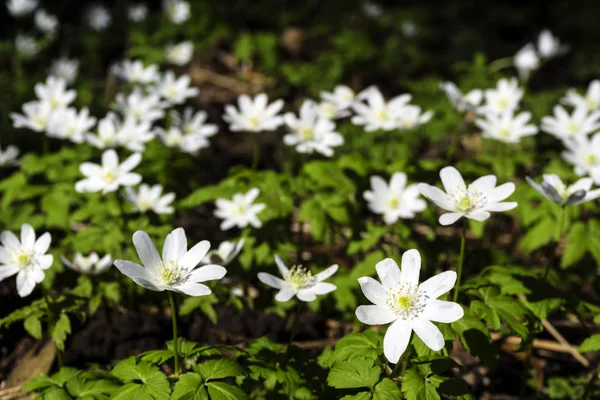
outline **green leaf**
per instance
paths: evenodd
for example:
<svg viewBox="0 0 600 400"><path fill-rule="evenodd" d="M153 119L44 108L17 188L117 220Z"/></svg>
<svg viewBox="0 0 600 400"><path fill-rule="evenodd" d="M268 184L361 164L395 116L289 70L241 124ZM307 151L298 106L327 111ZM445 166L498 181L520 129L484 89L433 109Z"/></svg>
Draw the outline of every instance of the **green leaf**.
<svg viewBox="0 0 600 400"><path fill-rule="evenodd" d="M149 363L142 361L136 364L135 357L131 357L118 363L113 369L111 374L125 382L127 384L122 387L113 395L112 399L127 400L147 399L160 400L168 400L170 393L170 386L167 377L160 371L158 367Z"/></svg>
<svg viewBox="0 0 600 400"><path fill-rule="evenodd" d="M583 341L579 348L579 351L583 353L585 352L594 351L600 350L600 334L596 334L591 336Z"/></svg>
<svg viewBox="0 0 600 400"><path fill-rule="evenodd" d="M63 312L60 315L58 319L52 327L51 330L51 336L56 345L57 349L64 350L64 345L67 335L71 333L71 327L69 318L67 314Z"/></svg>
<svg viewBox="0 0 600 400"><path fill-rule="evenodd" d="M249 398L241 389L226 383L222 382L207 382L208 391L211 400L244 400Z"/></svg>
<svg viewBox="0 0 600 400"><path fill-rule="evenodd" d="M428 377L422 375L417 368L411 368L405 372L405 373L402 377L402 390L407 400L439 400L440 396L435 387L427 378Z"/></svg>
<svg viewBox="0 0 600 400"><path fill-rule="evenodd" d="M24 320L24 327L27 332L34 338L38 340L42 338L42 327L40 319L36 315L31 315Z"/></svg>
<svg viewBox="0 0 600 400"><path fill-rule="evenodd" d="M528 230L521 241L521 247L526 250L531 252L545 245L553 240L554 236L556 221L552 218L544 218L532 228Z"/></svg>
<svg viewBox="0 0 600 400"><path fill-rule="evenodd" d="M373 365L373 360L362 359L364 360L355 359L352 361L346 361L335 364L333 368L330 371L327 379L328 385L340 389L366 387L372 389L379 379L381 371L379 367Z"/></svg>
<svg viewBox="0 0 600 400"><path fill-rule="evenodd" d="M180 376L179 381L175 384L171 400L207 400L209 399L207 391L204 385L204 381L198 373L190 372Z"/></svg>
<svg viewBox="0 0 600 400"><path fill-rule="evenodd" d="M365 358L374 360L378 358L381 353L381 338L376 332L369 330L362 333L353 332L343 337L336 343L335 348L327 361L328 365L332 365L338 362L351 360L354 358Z"/></svg>
<svg viewBox="0 0 600 400"><path fill-rule="evenodd" d="M587 242L587 231L585 226L582 222L578 222L573 225L567 238L567 244L561 260L561 268L568 268L580 260L584 256L588 249Z"/></svg>
<svg viewBox="0 0 600 400"><path fill-rule="evenodd" d="M400 400L402 397L402 393L400 389L390 378L385 378L375 386L375 390L373 400Z"/></svg>
<svg viewBox="0 0 600 400"><path fill-rule="evenodd" d="M215 360L210 360L196 366L193 368L197 373L201 375L204 380L220 379L228 377L233 377L243 375L245 374L245 370L234 360L226 358Z"/></svg>

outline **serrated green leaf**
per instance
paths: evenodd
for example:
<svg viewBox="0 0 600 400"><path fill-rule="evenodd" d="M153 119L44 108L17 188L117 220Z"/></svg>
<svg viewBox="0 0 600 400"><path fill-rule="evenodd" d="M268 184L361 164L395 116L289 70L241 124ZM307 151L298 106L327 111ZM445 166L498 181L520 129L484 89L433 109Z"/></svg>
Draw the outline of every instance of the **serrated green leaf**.
<svg viewBox="0 0 600 400"><path fill-rule="evenodd" d="M585 352L594 351L600 350L600 334L596 334L591 336L583 341L579 348L579 351L583 353Z"/></svg>
<svg viewBox="0 0 600 400"><path fill-rule="evenodd" d="M38 340L42 338L42 325L40 320L36 315L31 315L24 320L24 327L27 332L33 337Z"/></svg>
<svg viewBox="0 0 600 400"><path fill-rule="evenodd" d="M67 314L63 312L60 315L58 319L54 324L51 329L51 336L53 340L56 345L57 349L64 350L64 345L67 335L71 333L71 329L70 320Z"/></svg>
<svg viewBox="0 0 600 400"><path fill-rule="evenodd" d="M385 378L375 386L375 392L374 390L373 400L398 400L402 399L402 393L400 389L390 378Z"/></svg>
<svg viewBox="0 0 600 400"><path fill-rule="evenodd" d="M209 400L208 393L204 384L204 380L199 374L192 372L180 375L179 381L175 384L171 399L172 400Z"/></svg>
<svg viewBox="0 0 600 400"><path fill-rule="evenodd" d="M587 231L585 225L581 222L577 222L572 227L567 238L567 244L563 255L561 259L561 268L567 268L571 266L581 259L586 253L588 248L587 243Z"/></svg>
<svg viewBox="0 0 600 400"><path fill-rule="evenodd" d="M345 361L336 363L330 371L327 379L328 385L340 389L366 387L372 389L378 381L381 372L379 367L373 365L373 360L361 359L356 358L351 361Z"/></svg>
<svg viewBox="0 0 600 400"><path fill-rule="evenodd" d="M245 373L244 369L234 360L226 358L215 360L209 360L194 367L194 370L201 375L204 380L222 379L222 378L239 376Z"/></svg>
<svg viewBox="0 0 600 400"><path fill-rule="evenodd" d="M435 387L426 377L422 375L417 368L411 368L405 372L405 373L402 377L402 387L401 389L407 400L439 400L440 396Z"/></svg>
<svg viewBox="0 0 600 400"><path fill-rule="evenodd" d="M207 383L208 390L211 400L244 400L249 398L241 389L226 383L222 382L213 382L215 381Z"/></svg>

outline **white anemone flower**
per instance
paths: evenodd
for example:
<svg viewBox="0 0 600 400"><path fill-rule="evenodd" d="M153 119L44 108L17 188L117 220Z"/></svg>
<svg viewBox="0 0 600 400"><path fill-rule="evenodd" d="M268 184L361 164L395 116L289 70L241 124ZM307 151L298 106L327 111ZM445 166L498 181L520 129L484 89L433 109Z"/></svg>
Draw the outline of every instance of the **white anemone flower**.
<svg viewBox="0 0 600 400"><path fill-rule="evenodd" d="M194 97L199 93L198 89L194 87L190 87L191 79L188 75L183 75L178 78L177 79L172 71L167 71L159 81L157 85L154 89L154 92L160 96L172 105L183 104L187 98Z"/></svg>
<svg viewBox="0 0 600 400"><path fill-rule="evenodd" d="M18 157L20 153L19 149L15 146L9 145L3 152L0 147L0 167L10 166L18 164Z"/></svg>
<svg viewBox="0 0 600 400"><path fill-rule="evenodd" d="M201 263L204 264L216 264L226 266L232 262L238 255L243 247L244 243L244 239L242 239L237 242L224 241L219 244L218 248L213 250L209 251Z"/></svg>
<svg viewBox="0 0 600 400"><path fill-rule="evenodd" d="M61 78L53 76L49 76L45 83L38 83L34 86L34 90L39 100L42 102L48 103L52 109L66 108L76 99L76 90L67 90L67 82Z"/></svg>
<svg viewBox="0 0 600 400"><path fill-rule="evenodd" d="M562 106L555 106L553 111L554 115L543 117L541 128L546 132L562 140L578 136L585 136L597 130L600 126L600 111L589 112L587 107L577 107L570 115Z"/></svg>
<svg viewBox="0 0 600 400"><path fill-rule="evenodd" d="M519 88L516 78L511 79L501 79L499 80L495 89L488 89L484 91L485 103L478 109L482 113L490 113L488 112L499 114L505 111L512 110L516 110L525 91Z"/></svg>
<svg viewBox="0 0 600 400"><path fill-rule="evenodd" d="M55 34L59 26L59 22L56 17L48 13L44 9L40 9L36 11L34 18L35 24L39 30L47 35L51 36Z"/></svg>
<svg viewBox="0 0 600 400"><path fill-rule="evenodd" d="M420 198L420 194L416 185L407 185L407 178L405 174L401 172L397 172L392 175L389 185L384 179L379 176L373 176L370 178L371 190L364 192L363 196L368 202L369 209L374 213L383 215L384 222L389 225L395 223L399 218L406 219L414 218L415 214L423 211L426 207L426 202Z"/></svg>
<svg viewBox="0 0 600 400"><path fill-rule="evenodd" d="M433 111L427 111L422 113L421 107L414 105L406 105L399 114L397 120L398 128L401 130L408 130L413 129L417 127L430 121L433 116Z"/></svg>
<svg viewBox="0 0 600 400"><path fill-rule="evenodd" d="M123 147L135 152L143 152L145 149L145 144L154 138L154 134L151 128L151 123L147 121L139 121L131 115L122 120L115 113L109 112L105 117L98 122L97 134L86 134L86 141L93 146L100 149Z"/></svg>
<svg viewBox="0 0 600 400"><path fill-rule="evenodd" d="M329 119L336 119L345 117L350 115L350 109L355 100L357 95L350 87L343 85L337 85L332 92L322 91L320 94L322 101L316 105L320 115Z"/></svg>
<svg viewBox="0 0 600 400"><path fill-rule="evenodd" d="M254 203L261 191L257 188L252 188L245 194L239 193L235 194L231 200L221 198L216 200L216 204L217 208L213 214L224 221L220 225L220 230L228 230L236 226L243 229L249 225L257 229L263 225L257 215L267 206L262 203Z"/></svg>
<svg viewBox="0 0 600 400"><path fill-rule="evenodd" d="M104 5L97 4L91 6L87 11L86 18L88 26L92 29L98 32L103 31L110 26L112 19L110 14L108 10Z"/></svg>
<svg viewBox="0 0 600 400"><path fill-rule="evenodd" d="M38 4L38 0L8 0L6 4L8 11L12 16L17 17L21 17L26 15L30 13L37 8Z"/></svg>
<svg viewBox="0 0 600 400"><path fill-rule="evenodd" d="M538 128L534 125L528 124L532 115L528 112L522 112L515 116L511 109L500 114L488 113L485 115L485 119L480 118L475 120L475 124L482 129L482 137L492 139L507 143L517 143L524 137L534 135L538 133Z"/></svg>
<svg viewBox="0 0 600 400"><path fill-rule="evenodd" d="M11 231L4 231L0 236L0 281L17 274L16 283L18 293L20 297L26 297L32 292L36 285L42 282L45 277L44 271L51 267L53 260L53 256L45 253L48 251L51 241L51 235L47 232L42 235L36 240L36 235L34 229L28 224L23 224L21 228L21 241Z"/></svg>
<svg viewBox="0 0 600 400"><path fill-rule="evenodd" d="M568 90L566 97L562 99L563 103L570 105L576 108L587 108L590 112L597 111L600 107L600 80L592 80L589 85L585 96L583 96L578 93L574 89Z"/></svg>
<svg viewBox="0 0 600 400"><path fill-rule="evenodd" d="M76 252L72 261L70 261L61 254L61 261L69 268L79 273L89 275L98 275L108 270L113 262L110 253L101 258L99 256L96 252L90 253L87 257L78 252Z"/></svg>
<svg viewBox="0 0 600 400"><path fill-rule="evenodd" d="M558 56L563 54L568 51L568 46L561 44L560 40L555 36L547 29L541 32L538 38L538 52L542 58L550 59Z"/></svg>
<svg viewBox="0 0 600 400"><path fill-rule="evenodd" d="M335 123L328 119L319 117L318 113L313 104L305 101L301 106L298 117L292 113L286 113L284 116L285 123L291 132L285 135L283 138L284 143L289 146L294 146L299 153L309 153L317 152L327 157L333 156L334 152L332 148L343 145L344 140L341 134L335 131L336 128Z"/></svg>
<svg viewBox="0 0 600 400"><path fill-rule="evenodd" d="M173 124L179 127L185 135L197 136L206 139L213 136L218 133L218 125L206 123L209 115L204 111L200 111L194 112L193 108L187 106L184 110L183 115L176 111L172 111L170 115L173 121Z"/></svg>
<svg viewBox="0 0 600 400"><path fill-rule="evenodd" d="M67 84L72 84L76 79L78 75L79 65L79 61L76 59L72 59L60 58L62 59L57 59L52 62L49 73L50 75L55 77L64 79Z"/></svg>
<svg viewBox="0 0 600 400"><path fill-rule="evenodd" d="M363 98L366 100L366 104L358 101L353 103L352 106L356 114L352 117L351 122L356 125L364 125L366 131L384 130L388 131L393 130L398 128L398 117L412 97L410 94L404 94L397 96L386 102L381 93L376 87L363 94Z"/></svg>
<svg viewBox="0 0 600 400"><path fill-rule="evenodd" d="M589 178L582 178L571 185L566 185L556 174L544 174L541 184L535 182L530 177L526 177L527 182L536 190L549 200L562 206L582 204L600 197L600 189L591 190L593 179Z"/></svg>
<svg viewBox="0 0 600 400"><path fill-rule="evenodd" d="M49 137L54 137L60 139L66 139L71 141L74 143L84 143L86 136L96 123L96 118L90 116L88 108L84 108L79 112L73 108L65 108L56 110L53 112L48 122L46 130Z"/></svg>
<svg viewBox="0 0 600 400"><path fill-rule="evenodd" d="M166 13L168 18L172 23L177 24L181 24L187 21L191 16L191 10L189 2L180 0L163 0L163 8Z"/></svg>
<svg viewBox="0 0 600 400"><path fill-rule="evenodd" d="M475 111L480 105L483 99L483 91L479 89L474 89L463 95L463 94L453 82L441 82L440 86L444 91L447 97L455 109L460 112L466 112Z"/></svg>
<svg viewBox="0 0 600 400"><path fill-rule="evenodd" d="M133 22L139 23L145 20L148 14L148 6L143 3L135 3L137 4L132 4L128 7L127 12L128 19Z"/></svg>
<svg viewBox="0 0 600 400"><path fill-rule="evenodd" d="M519 76L522 80L527 80L532 72L536 70L540 67L540 60L535 48L532 43L528 43L515 54L514 59L514 65L518 72Z"/></svg>
<svg viewBox="0 0 600 400"><path fill-rule="evenodd" d="M286 302L295 296L300 300L306 302L314 301L318 295L324 295L337 289L336 285L329 283L323 281L333 275L338 269L338 265L333 265L321 272L313 276L311 271L301 266L293 266L289 270L280 257L276 255L275 260L283 280L271 274L262 272L258 273L258 277L260 281L269 286L279 290L274 299L279 302Z"/></svg>
<svg viewBox="0 0 600 400"><path fill-rule="evenodd" d="M172 204L175 198L175 193L170 192L163 195L163 189L162 185L158 184L151 186L142 183L137 192L131 187L125 187L125 197L128 202L132 204L135 210L141 213L144 213L150 210L158 214L172 214L174 211Z"/></svg>
<svg viewBox="0 0 600 400"><path fill-rule="evenodd" d="M180 66L183 66L187 64L191 61L193 55L194 49L193 43L190 41L185 41L179 43L175 45L170 45L166 47L166 56L169 63Z"/></svg>
<svg viewBox="0 0 600 400"><path fill-rule="evenodd" d="M515 183L509 182L496 187L496 175L487 175L479 178L467 186L458 170L453 167L445 167L440 172L440 176L445 192L438 188L424 183L419 183L417 187L422 194L441 208L450 212L440 216L439 221L441 225L448 225L452 224L462 217L482 221L490 217L490 212L499 212L511 210L517 206L517 202L502 202L515 191Z"/></svg>
<svg viewBox="0 0 600 400"><path fill-rule="evenodd" d="M227 272L225 268L219 265L206 265L196 268L209 250L211 244L205 240L198 243L188 250L186 234L182 228L177 228L167 235L162 250L162 259L147 233L142 231L136 231L133 236L133 242L143 266L127 260L117 260L113 263L122 273L144 288L155 291L163 291L167 290L186 294L192 296L203 296L211 293L210 288L200 282L222 279Z"/></svg>
<svg viewBox="0 0 600 400"><path fill-rule="evenodd" d="M356 316L362 322L369 325L381 325L391 323L384 337L384 353L389 362L397 363L408 346L413 331L432 351L439 351L444 348L445 342L442 333L432 322L451 323L459 320L465 315L462 307L457 303L437 299L442 295L451 290L455 284L458 275L453 271L446 271L434 276L419 285L421 258L417 249L411 249L402 254L401 271L394 260L388 258L376 264L376 270L381 283L370 277L362 277L358 279L362 292L373 305L361 305L356 310Z"/></svg>
<svg viewBox="0 0 600 400"><path fill-rule="evenodd" d="M241 131L252 132L273 131L283 124L283 118L278 115L285 103L280 99L275 101L269 105L267 94L261 93L252 99L247 95L242 95L238 97L238 109L232 105L226 105L223 120L230 124L230 131Z"/></svg>
<svg viewBox="0 0 600 400"><path fill-rule="evenodd" d="M128 95L122 93L116 94L116 102L113 106L113 108L119 111L126 117L130 116L134 118L138 121L142 121L151 123L164 117L165 114L163 108L165 105L161 102L159 94L145 94L137 88Z"/></svg>
<svg viewBox="0 0 600 400"><path fill-rule="evenodd" d="M154 64L145 67L141 60L123 60L120 64L113 65L112 71L116 76L130 83L137 84L147 84L156 83L160 78L158 67L158 65Z"/></svg>
<svg viewBox="0 0 600 400"><path fill-rule="evenodd" d="M600 184L600 133L596 133L591 138L591 139L586 136L581 136L566 140L562 143L566 146L566 151L562 153L562 156L565 160L574 165L574 171L578 176L588 175L593 178L593 179L596 184Z"/></svg>
<svg viewBox="0 0 600 400"><path fill-rule="evenodd" d="M31 58L38 54L40 49L39 44L36 39L32 36L23 34L18 34L15 38L15 47L18 54L25 59Z"/></svg>
<svg viewBox="0 0 600 400"><path fill-rule="evenodd" d="M77 192L101 192L104 194L115 191L121 186L133 186L139 184L142 178L139 174L131 172L141 161L141 154L135 153L128 157L123 163L119 164L119 159L115 150L109 149L102 154L102 164L100 165L88 162L85 162L80 165L80 171L86 178L75 183L75 188Z"/></svg>
<svg viewBox="0 0 600 400"><path fill-rule="evenodd" d="M45 131L50 118L53 112L53 110L49 103L40 101L33 101L23 104L22 108L23 114L15 113L11 113L10 116L13 121L13 127L18 128L27 128L37 132L41 132Z"/></svg>

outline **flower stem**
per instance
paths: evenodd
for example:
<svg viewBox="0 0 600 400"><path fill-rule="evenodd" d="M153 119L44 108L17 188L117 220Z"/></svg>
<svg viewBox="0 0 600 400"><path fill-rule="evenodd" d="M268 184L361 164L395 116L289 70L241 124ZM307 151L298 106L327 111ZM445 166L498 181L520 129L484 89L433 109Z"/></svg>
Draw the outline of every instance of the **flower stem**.
<svg viewBox="0 0 600 400"><path fill-rule="evenodd" d="M561 208L560 216L559 218L558 233L556 241L558 247L562 238L563 234L566 217L566 207L563 205ZM550 261L546 265L544 272L543 279L547 280L550 271L551 265Z"/></svg>
<svg viewBox="0 0 600 400"><path fill-rule="evenodd" d="M457 270L457 279L453 297L453 301L457 303L458 296L460 291L460 287L462 278L462 274L464 257L464 253L466 238L466 233L467 223L468 222L464 221L462 230L460 250L459 259Z"/></svg>
<svg viewBox="0 0 600 400"><path fill-rule="evenodd" d="M294 309L290 317L290 320L292 324L290 336L287 349L286 351L289 352L290 349L295 338L298 326L299 319L300 313L301 303L298 301L294 307ZM289 326L289 321L288 324Z"/></svg>
<svg viewBox="0 0 600 400"><path fill-rule="evenodd" d="M178 339L177 316L177 310L175 300L172 291L168 291L168 295L171 309L172 319L173 336L174 360L174 374L177 379L180 373L180 365L179 354Z"/></svg>
<svg viewBox="0 0 600 400"><path fill-rule="evenodd" d="M512 66L514 61L513 57L506 57L495 60L488 65L488 67L491 71L496 72L502 69Z"/></svg>
<svg viewBox="0 0 600 400"><path fill-rule="evenodd" d="M258 133L255 133L256 137L254 145L254 151L253 156L252 169L253 171L257 171L258 166L260 158L260 137Z"/></svg>

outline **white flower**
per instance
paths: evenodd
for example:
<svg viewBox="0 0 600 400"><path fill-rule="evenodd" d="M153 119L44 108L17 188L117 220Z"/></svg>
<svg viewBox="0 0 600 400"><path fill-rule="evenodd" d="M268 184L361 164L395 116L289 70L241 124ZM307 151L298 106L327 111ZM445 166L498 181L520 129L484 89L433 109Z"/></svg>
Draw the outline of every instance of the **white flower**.
<svg viewBox="0 0 600 400"><path fill-rule="evenodd" d="M8 10L11 15L15 17L19 17L24 16L30 13L37 8L38 4L38 0L8 0L6 4Z"/></svg>
<svg viewBox="0 0 600 400"><path fill-rule="evenodd" d="M109 269L112 264L112 259L110 254L105 255L104 257L100 258L96 252L90 253L87 257L78 252L75 253L73 261L69 261L63 256L61 256L61 261L68 267L76 272L84 274L97 275L102 273Z"/></svg>
<svg viewBox="0 0 600 400"><path fill-rule="evenodd" d="M517 206L517 202L502 202L514 192L516 186L511 182L496 187L496 176L489 175L478 178L467 187L459 171L452 167L445 167L439 172L445 192L436 187L423 183L418 184L417 186L422 195L426 197L442 208L450 212L440 216L439 221L441 225L448 225L452 224L462 217L482 221L490 217L490 212L498 212L510 210Z"/></svg>
<svg viewBox="0 0 600 400"><path fill-rule="evenodd" d="M71 59L61 58L62 59L57 59L52 62L50 70L50 76L53 76L57 78L62 78L68 84L72 84L78 76L79 61L75 59Z"/></svg>
<svg viewBox="0 0 600 400"><path fill-rule="evenodd" d="M563 141L563 143L567 149L562 155L565 160L574 165L574 170L576 174L580 176L585 175L591 176L596 184L600 184L600 133L596 133L591 138L591 139L586 136L580 136Z"/></svg>
<svg viewBox="0 0 600 400"><path fill-rule="evenodd" d="M553 35L550 31L546 29L541 32L538 38L538 51L541 57L547 59L555 57L563 54L568 50L568 46L561 44L558 38Z"/></svg>
<svg viewBox="0 0 600 400"><path fill-rule="evenodd" d="M39 51L39 47L38 43L34 37L28 35L18 34L15 38L15 45L17 53L24 58L30 58L36 55Z"/></svg>
<svg viewBox="0 0 600 400"><path fill-rule="evenodd" d="M133 186L139 183L142 179L139 174L131 172L141 161L141 154L135 153L126 159L123 163L119 164L118 156L115 150L109 149L102 154L102 164L100 165L88 162L85 162L80 165L80 171L86 178L75 183L75 188L77 192L97 192L101 191L104 194L115 191L121 186Z"/></svg>
<svg viewBox="0 0 600 400"><path fill-rule="evenodd" d="M191 14L190 5L187 1L177 0L164 0L163 7L167 15L168 19L172 22L176 24L182 24L190 18Z"/></svg>
<svg viewBox="0 0 600 400"><path fill-rule="evenodd" d="M462 307L457 303L437 299L452 289L457 279L456 271L448 271L438 274L419 284L421 257L416 249L406 251L402 256L401 271L394 260L388 258L376 264L376 270L381 283L370 277L362 277L358 279L362 292L373 305L359 306L356 310L357 319L368 325L379 325L391 323L384 337L384 353L389 362L397 363L408 346L413 331L432 351L439 351L444 348L445 342L442 333L432 322L451 323L461 319L464 314Z"/></svg>
<svg viewBox="0 0 600 400"><path fill-rule="evenodd" d="M149 210L151 210L157 214L171 214L174 210L171 204L175 198L175 193L170 193L162 194L163 188L162 186L158 184L151 187L146 184L141 184L137 193L132 187L125 187L125 199L133 205L135 210L144 213Z"/></svg>
<svg viewBox="0 0 600 400"><path fill-rule="evenodd" d="M164 117L163 105L158 94L144 94L137 88L128 95L120 93L116 95L116 104L112 106L126 117L132 117L136 120L151 123Z"/></svg>
<svg viewBox="0 0 600 400"><path fill-rule="evenodd" d="M412 38L417 36L419 31L418 27L413 21L407 20L405 20L401 22L401 27L400 25L403 34L408 37Z"/></svg>
<svg viewBox="0 0 600 400"><path fill-rule="evenodd" d="M155 63L144 68L144 64L139 60L123 60L122 62L113 66L112 71L116 76L130 83L137 84L145 84L156 83L160 78L158 67Z"/></svg>
<svg viewBox="0 0 600 400"><path fill-rule="evenodd" d="M237 256L240 252L242 248L244 243L244 239L240 239L237 243L228 241L221 242L217 249L209 251L200 264L208 264L215 263L219 265L226 266L232 262Z"/></svg>
<svg viewBox="0 0 600 400"><path fill-rule="evenodd" d="M344 143L344 139L339 133L335 131L336 127L334 123L328 119L319 117L317 111L312 102L305 102L302 104L298 117L292 113L286 113L284 116L285 125L292 131L283 137L284 143L289 146L294 146L299 153L310 153L317 152L330 158L334 153L332 147L340 146Z"/></svg>
<svg viewBox="0 0 600 400"><path fill-rule="evenodd" d="M141 22L145 20L147 16L148 12L148 8L146 4L142 3L138 3L136 4L132 4L128 7L127 12L128 19L133 22Z"/></svg>
<svg viewBox="0 0 600 400"><path fill-rule="evenodd" d="M553 111L554 117L547 116L542 118L542 123L541 128L546 132L562 140L578 136L585 136L597 130L600 126L600 111L595 111L589 114L587 107L576 107L571 115L561 106L555 106Z"/></svg>
<svg viewBox="0 0 600 400"><path fill-rule="evenodd" d="M226 269L218 265L207 265L195 268L204 257L210 248L210 243L205 240L200 242L188 250L185 232L182 228L177 228L167 235L163 246L162 259L147 233L142 231L136 231L133 236L133 242L143 266L130 261L122 260L117 260L113 263L122 273L144 288L155 291L161 291L168 290L186 294L192 296L201 296L210 294L211 290L201 282L221 279L227 273Z"/></svg>
<svg viewBox="0 0 600 400"><path fill-rule="evenodd" d="M538 184L529 177L526 177L527 182L536 190L549 200L555 203L563 206L568 205L575 205L590 201L600 197L600 189L590 190L594 180L590 178L583 178L569 186L565 185L557 175L553 174L544 174L542 183Z"/></svg>
<svg viewBox="0 0 600 400"><path fill-rule="evenodd" d="M238 97L238 106L239 110L232 105L226 105L223 120L230 124L230 131L244 131L251 132L272 131L278 128L283 122L283 118L277 114L283 108L284 102L280 98L268 106L268 96L262 92L252 99L247 95L242 95Z"/></svg>
<svg viewBox="0 0 600 400"><path fill-rule="evenodd" d="M173 126L166 130L158 127L156 131L158 135L168 147L176 147L185 152L191 154L196 154L200 149L208 147L210 144L208 138L215 135L218 131L218 127L213 124L206 124L207 114L203 111L199 111L194 114L193 109L189 107L184 110L183 118L177 111L172 111L170 114L173 121Z"/></svg>
<svg viewBox="0 0 600 400"><path fill-rule="evenodd" d="M28 224L23 224L21 228L21 241L11 231L4 231L0 236L0 240L2 244L0 247L0 281L17 274L16 281L17 290L20 297L26 297L32 292L36 284L40 283L44 280L45 276L44 270L49 269L53 262L53 256L49 254L45 254L48 250L51 242L51 238L50 234L46 232L36 240L36 235L34 229Z"/></svg>
<svg viewBox="0 0 600 400"><path fill-rule="evenodd" d="M157 85L154 89L155 93L159 95L172 105L185 103L186 99L195 96L199 93L198 89L194 87L190 87L191 79L188 75L183 75L178 78L177 79L172 71L167 71L159 81Z"/></svg>
<svg viewBox="0 0 600 400"><path fill-rule="evenodd" d="M523 80L527 80L532 72L538 69L540 65L540 60L536 51L532 43L528 43L515 54L514 59L514 64L519 74L519 77Z"/></svg>
<svg viewBox="0 0 600 400"><path fill-rule="evenodd" d="M352 106L357 115L352 117L351 122L357 125L364 125L366 131L373 131L381 129L389 131L398 128L398 119L400 114L411 98L411 94L405 94L395 97L388 102L385 101L382 94L376 87L365 93L364 97L367 104L360 102L354 102Z"/></svg>
<svg viewBox="0 0 600 400"><path fill-rule="evenodd" d="M597 111L600 107L600 80L593 80L589 85L585 96L580 95L576 91L572 89L568 91L566 97L561 101L564 103L572 106L576 108L586 108L590 111Z"/></svg>
<svg viewBox="0 0 600 400"><path fill-rule="evenodd" d="M283 279L267 273L261 272L257 274L260 281L269 286L280 290L275 297L275 301L286 302L296 295L299 300L306 302L314 301L317 295L324 295L337 289L336 285L322 281L332 276L338 269L338 265L333 265L321 272L313 276L309 270L301 266L294 266L289 270L280 257L276 255L275 260L278 268Z"/></svg>
<svg viewBox="0 0 600 400"><path fill-rule="evenodd" d="M86 141L93 146L102 149L116 147L121 145L119 138L119 131L120 123L118 117L113 113L109 112L104 119L99 120L97 131L97 135L89 134L86 135Z"/></svg>
<svg viewBox="0 0 600 400"><path fill-rule="evenodd" d="M233 196L232 200L222 199L216 199L217 210L213 214L224 221L220 225L221 230L228 230L235 226L243 229L249 225L255 228L260 228L262 224L257 215L267 206L263 203L253 204L260 193L259 188L252 188L245 194L238 193Z"/></svg>
<svg viewBox="0 0 600 400"><path fill-rule="evenodd" d="M190 41L185 41L174 45L170 45L166 47L166 54L168 62L179 66L183 66L189 63L192 58L194 49L193 43Z"/></svg>
<svg viewBox="0 0 600 400"><path fill-rule="evenodd" d="M32 101L27 103L23 104L22 109L24 114L11 113L10 116L13 121L13 126L16 128L20 128L24 127L37 132L44 132L53 111L49 103L37 101Z"/></svg>
<svg viewBox="0 0 600 400"><path fill-rule="evenodd" d="M3 152L0 147L0 167L14 165L18 163L17 159L20 152L18 148L14 146L10 145Z"/></svg>
<svg viewBox="0 0 600 400"><path fill-rule="evenodd" d="M453 82L441 82L440 85L453 106L458 112L472 111L476 110L480 105L483 99L483 92L479 89L474 89L464 95Z"/></svg>
<svg viewBox="0 0 600 400"><path fill-rule="evenodd" d="M500 114L488 113L485 115L485 119L480 118L475 121L475 124L482 129L483 137L501 141L507 143L518 143L522 137L534 135L539 131L535 125L527 125L532 115L528 112L523 112L515 116L510 109Z"/></svg>
<svg viewBox="0 0 600 400"><path fill-rule="evenodd" d="M414 105L405 105L400 112L397 119L398 128L402 130L409 130L426 123L430 121L433 115L433 111L428 111L424 113L421 113L421 107Z"/></svg>
<svg viewBox="0 0 600 400"><path fill-rule="evenodd" d="M516 110L523 95L524 91L518 87L517 79L513 78L511 79L501 79L499 80L495 89L488 89L484 91L485 103L480 109L480 112L485 113L492 112L498 114L508 110Z"/></svg>
<svg viewBox="0 0 600 400"><path fill-rule="evenodd" d="M139 121L134 117L129 115L122 122L117 115L109 112L106 117L99 121L97 135L90 134L86 134L86 140L93 146L100 149L111 148L121 146L135 152L143 152L145 149L145 144L154 138L154 134L151 129L151 123L146 121Z"/></svg>
<svg viewBox="0 0 600 400"><path fill-rule="evenodd" d="M376 18L382 15L383 11L382 7L378 4L374 3L370 1L366 1L365 3L364 1L362 8L365 14L370 17L372 18Z"/></svg>
<svg viewBox="0 0 600 400"><path fill-rule="evenodd" d="M317 105L317 109L320 115L329 119L335 119L345 117L351 114L349 110L356 99L356 94L350 87L343 85L336 86L332 92L322 91L320 95L322 102Z"/></svg>
<svg viewBox="0 0 600 400"><path fill-rule="evenodd" d="M38 83L34 86L34 90L37 96L40 101L48 103L52 109L66 108L73 102L76 97L76 90L67 90L67 84L65 80L61 78L53 76L49 76L45 83Z"/></svg>
<svg viewBox="0 0 600 400"><path fill-rule="evenodd" d="M89 134L89 130L93 128L96 122L96 118L89 116L89 110L85 107L78 113L76 109L72 108L55 110L49 119L46 129L48 136L63 139L67 139L75 143L84 143L87 134Z"/></svg>
<svg viewBox="0 0 600 400"><path fill-rule="evenodd" d="M406 186L407 178L405 174L401 172L397 172L392 175L389 186L381 176L373 176L370 178L371 190L364 192L363 197L369 202L368 206L371 211L377 214L382 214L385 223L389 225L394 223L400 218L406 219L413 218L417 212L423 211L426 207L426 202L419 197L419 191L416 185L412 185Z"/></svg>
<svg viewBox="0 0 600 400"><path fill-rule="evenodd" d="M41 9L36 11L35 16L35 24L38 29L42 32L48 35L54 35L58 29L59 23L58 19L54 16L49 14L44 10Z"/></svg>
<svg viewBox="0 0 600 400"><path fill-rule="evenodd" d="M105 6L97 4L92 6L88 9L86 17L89 27L96 31L102 31L106 29L111 23L111 16L108 10Z"/></svg>

